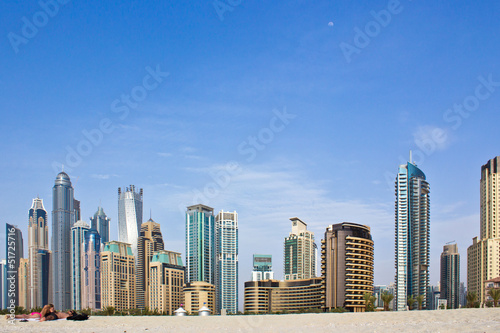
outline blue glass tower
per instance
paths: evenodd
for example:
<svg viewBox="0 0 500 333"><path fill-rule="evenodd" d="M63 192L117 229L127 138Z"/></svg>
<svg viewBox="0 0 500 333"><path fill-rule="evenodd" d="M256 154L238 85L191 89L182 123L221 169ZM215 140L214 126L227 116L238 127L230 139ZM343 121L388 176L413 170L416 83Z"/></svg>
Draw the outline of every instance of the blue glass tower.
<svg viewBox="0 0 500 333"><path fill-rule="evenodd" d="M74 197L74 190L71 183L70 178L66 173L62 172L57 175L53 189L52 229L52 237L51 241L52 253L52 278L53 304L57 310L65 310L71 308L71 246L70 242L71 238L71 229L75 222Z"/></svg>
<svg viewBox="0 0 500 333"><path fill-rule="evenodd" d="M86 235L90 229L89 225L82 221L77 221L71 229L71 298L71 309L80 310L81 308L81 288L82 280L81 282L82 260L82 244L84 243Z"/></svg>
<svg viewBox="0 0 500 333"><path fill-rule="evenodd" d="M91 222L91 229L92 229L96 230L99 234L101 239L101 243L103 244L109 242L109 228L110 218L108 218L104 212L102 207L100 205L97 211L94 215L94 216L90 218Z"/></svg>
<svg viewBox="0 0 500 333"><path fill-rule="evenodd" d="M215 230L213 208L201 204L187 207L186 220L186 278L187 282L203 281L211 284L215 284Z"/></svg>
<svg viewBox="0 0 500 333"><path fill-rule="evenodd" d="M429 284L430 224L430 187L425 175L414 163L410 161L405 165L400 165L396 180L395 235L395 265L396 271L395 282L396 286L395 305L397 311L406 310L407 298L412 295L414 299L421 294L424 298L423 309L427 307L427 292Z"/></svg>

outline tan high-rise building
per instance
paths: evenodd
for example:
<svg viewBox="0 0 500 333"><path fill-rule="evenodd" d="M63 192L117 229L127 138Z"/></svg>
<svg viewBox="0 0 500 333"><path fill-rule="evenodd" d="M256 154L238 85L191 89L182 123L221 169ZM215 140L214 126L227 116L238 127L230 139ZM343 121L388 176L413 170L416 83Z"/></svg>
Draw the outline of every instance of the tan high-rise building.
<svg viewBox="0 0 500 333"><path fill-rule="evenodd" d="M29 303L28 281L29 279L29 260L26 258L21 258L18 271L18 278L19 284L18 282L19 290L18 303L20 307L24 307L26 309L30 309L31 307Z"/></svg>
<svg viewBox="0 0 500 333"><path fill-rule="evenodd" d="M366 292L373 293L374 271L374 243L371 236L369 227L354 223L344 222L329 226L326 230L324 238L321 248L321 266L323 281L323 290L324 308L328 311L337 307L343 307L352 312L363 312L365 309L365 302L363 296Z"/></svg>
<svg viewBox="0 0 500 333"><path fill-rule="evenodd" d="M292 225L292 230L288 237L284 240L284 280L310 279L311 278L316 277L316 245L314 241L314 233L308 230L307 229L307 224L295 216L294 218L290 218Z"/></svg>
<svg viewBox="0 0 500 333"><path fill-rule="evenodd" d="M215 286L206 282L198 281L190 282L184 285L184 298L185 300L184 309L188 312L192 314L197 314L199 309L204 306L204 305L210 309L212 314L214 314L215 304Z"/></svg>
<svg viewBox="0 0 500 333"><path fill-rule="evenodd" d="M136 308L135 285L135 259L130 244L116 241L112 241L105 244L103 251L101 253L101 291L102 307L113 306L117 311Z"/></svg>
<svg viewBox="0 0 500 333"><path fill-rule="evenodd" d="M150 219L141 225L139 236L137 243L137 249L138 253L137 262L136 291L137 303L137 307L142 309L149 304L147 290L148 290L150 262L151 262L154 252L159 251L164 249L164 244L159 224Z"/></svg>
<svg viewBox="0 0 500 333"><path fill-rule="evenodd" d="M478 296L477 300L481 303L485 303L485 297L484 286L486 281L500 276L500 174L500 155L488 161L481 169L480 190L480 238L476 237L473 238L473 244L467 249L467 292L473 292Z"/></svg>
<svg viewBox="0 0 500 333"><path fill-rule="evenodd" d="M155 252L150 263L149 268L148 300L149 300L148 308L154 312L155 308L158 312L173 316L175 310L179 308L184 302L184 297L183 286L185 282L185 268L182 264L181 253L162 250Z"/></svg>
<svg viewBox="0 0 500 333"><path fill-rule="evenodd" d="M49 249L48 226L48 217L47 212L44 208L43 204L43 200L39 198L35 198L29 211L28 240L28 257L29 261L28 282L28 308L38 307L42 307L52 301L42 295L47 293L42 292L52 288L47 284L48 280L43 278L41 275L45 268L40 267L40 262L43 262L43 256L48 256L47 252ZM45 285L41 283L44 281ZM43 250L41 253L38 251Z"/></svg>
<svg viewBox="0 0 500 333"><path fill-rule="evenodd" d="M322 278L311 278L313 279L291 280L286 281L270 280L251 281L245 282L244 303L244 311L253 313L290 312L297 312L301 310L312 309L322 309Z"/></svg>

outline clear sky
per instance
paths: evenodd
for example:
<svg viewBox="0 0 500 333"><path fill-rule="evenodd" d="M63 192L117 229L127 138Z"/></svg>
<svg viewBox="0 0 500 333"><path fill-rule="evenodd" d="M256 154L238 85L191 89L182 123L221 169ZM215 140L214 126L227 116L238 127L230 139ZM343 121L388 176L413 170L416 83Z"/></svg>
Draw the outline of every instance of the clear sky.
<svg viewBox="0 0 500 333"><path fill-rule="evenodd" d="M407 162L409 149L431 185L431 284L439 280L439 256L446 241L457 241L461 257L461 280L466 281L466 250L479 231L479 182L481 165L499 154L500 58L500 5L495 1L284 1L231 1L198 1L61 1L42 6L38 1L1 1L0 6L0 153L0 222L20 225L27 244L28 208L38 194L50 215L52 186L62 163L71 178L86 222L101 203L111 220L111 239L117 239L117 188L132 184L144 190L144 222L151 216L160 224L167 249L184 253L185 207L200 202L219 210L238 211L240 238L240 300L243 282L250 279L252 253L272 254L276 278L282 278L283 241L291 229L290 217L300 217L315 234L318 246L327 225L347 221L370 225L375 243L375 284L388 284L394 280L394 180L399 164Z"/></svg>

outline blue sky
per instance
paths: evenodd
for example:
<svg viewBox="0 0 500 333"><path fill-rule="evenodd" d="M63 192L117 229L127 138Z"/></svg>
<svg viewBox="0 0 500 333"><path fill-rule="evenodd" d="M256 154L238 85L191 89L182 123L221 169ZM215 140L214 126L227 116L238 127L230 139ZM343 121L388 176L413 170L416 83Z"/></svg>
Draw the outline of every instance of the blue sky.
<svg viewBox="0 0 500 333"><path fill-rule="evenodd" d="M51 8L53 16L46 15L38 1L5 1L0 4L0 112L1 167L0 222L20 225L27 243L27 214L33 198L39 195L51 212L51 189L59 166L64 163L74 185L76 198L82 201L82 214L87 222L100 203L112 221L111 238L117 239L117 188L132 184L144 189L144 221L152 210L153 219L161 224L167 249L184 252L184 207L195 203L205 191L203 204L239 213L240 239L240 286L250 278L252 253L272 253L276 277L282 278L282 242L291 230L289 218L297 216L309 224L319 244L327 225L347 221L370 225L375 242L375 284L388 284L394 277L394 180L398 165L408 159L409 149L431 184L431 284L439 280L439 255L445 242L457 240L461 255L462 281L466 280L466 249L479 232L479 182L481 165L498 154L500 85L499 3L491 1L398 1L288 1L284 2L245 1L219 16L211 1L172 2L132 1L111 3L70 1ZM347 56L343 50L347 44L358 51ZM38 23L36 34L23 26ZM69 150L84 153L68 158ZM94 133L92 144L83 133ZM453 106L467 104L460 112ZM384 18L383 24L377 23L375 16Z"/></svg>

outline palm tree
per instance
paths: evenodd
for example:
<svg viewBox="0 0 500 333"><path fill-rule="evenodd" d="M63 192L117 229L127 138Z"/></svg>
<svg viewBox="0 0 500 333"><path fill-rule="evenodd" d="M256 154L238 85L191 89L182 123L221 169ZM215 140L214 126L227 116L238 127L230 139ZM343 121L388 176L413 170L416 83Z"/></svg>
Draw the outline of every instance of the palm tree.
<svg viewBox="0 0 500 333"><path fill-rule="evenodd" d="M418 309L421 310L422 310L422 306L424 299L424 295L418 295L416 298L416 300L418 304Z"/></svg>
<svg viewBox="0 0 500 333"><path fill-rule="evenodd" d="M471 308L474 307L474 303L476 302L477 296L475 292L468 292L466 296L467 303L467 307Z"/></svg>
<svg viewBox="0 0 500 333"><path fill-rule="evenodd" d="M363 296L365 303L365 311L374 311L374 304L376 299L371 293L367 292L365 292Z"/></svg>
<svg viewBox="0 0 500 333"><path fill-rule="evenodd" d="M414 302L415 302L415 300L413 296L414 295L410 295L407 300L408 300L409 309L412 310Z"/></svg>
<svg viewBox="0 0 500 333"><path fill-rule="evenodd" d="M493 288L488 291L488 295L493 299L494 308L495 307L497 306L497 303L500 299L500 288Z"/></svg>
<svg viewBox="0 0 500 333"><path fill-rule="evenodd" d="M384 303L384 311L389 311L389 303L393 300L394 296L393 294L388 292L389 291L385 291L381 294L381 298Z"/></svg>

